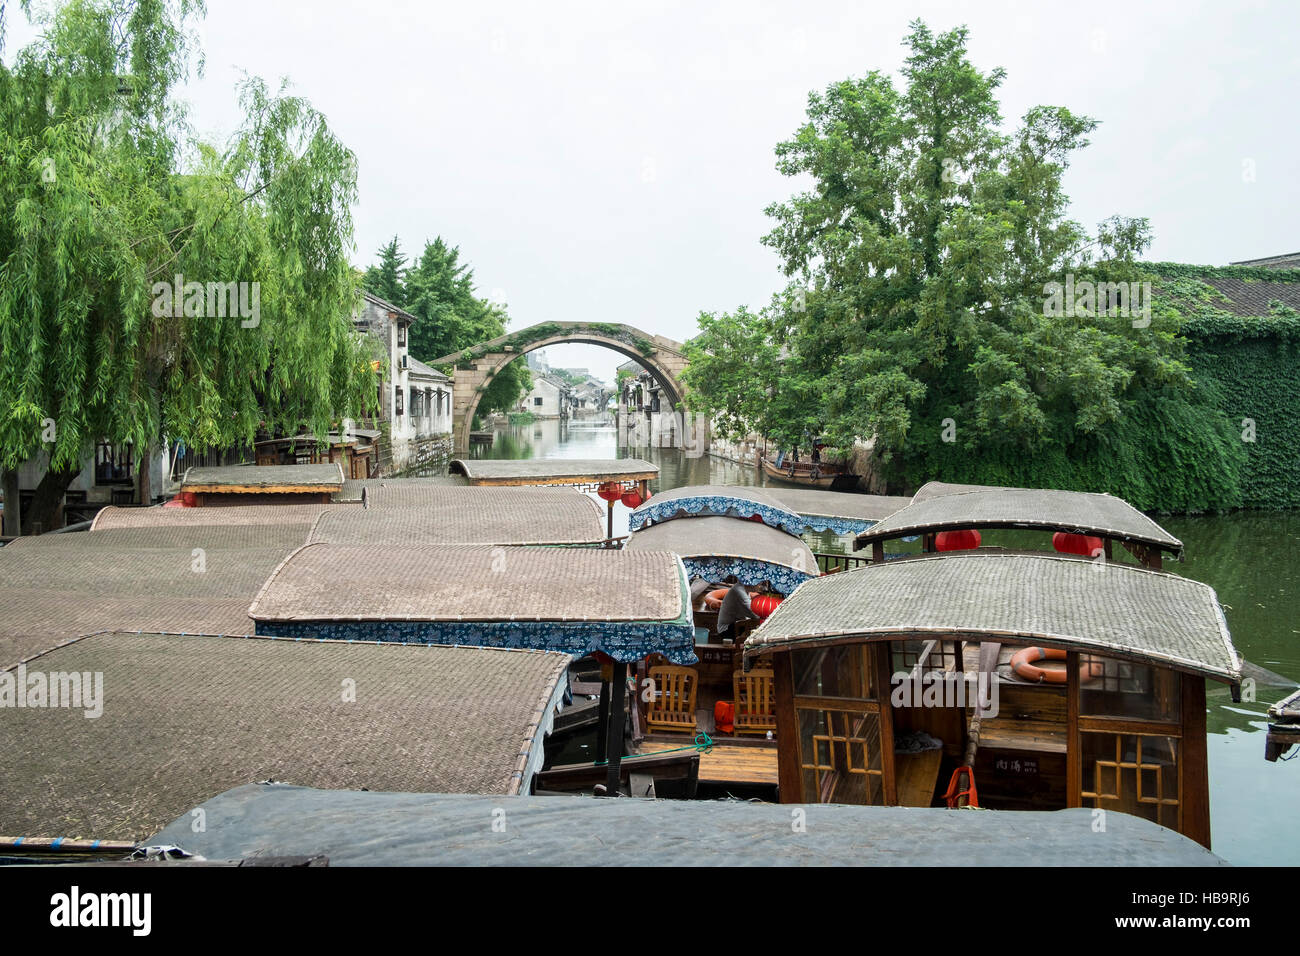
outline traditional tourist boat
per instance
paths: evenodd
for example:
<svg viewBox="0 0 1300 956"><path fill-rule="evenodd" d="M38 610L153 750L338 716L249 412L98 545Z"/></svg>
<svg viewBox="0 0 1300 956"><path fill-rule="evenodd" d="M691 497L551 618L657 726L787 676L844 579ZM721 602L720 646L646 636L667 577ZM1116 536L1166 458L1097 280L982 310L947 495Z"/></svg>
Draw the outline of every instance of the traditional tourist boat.
<svg viewBox="0 0 1300 956"><path fill-rule="evenodd" d="M773 684L781 801L1022 809L1095 808L1139 815L1210 846L1205 704L1207 679L1228 683L1238 697L1241 666L1213 589L1200 582L1127 564L1101 565L1078 556L973 552L883 562L809 581L775 611L744 643L744 666ZM1058 680L1020 671L1012 662L1027 647L1063 658Z"/></svg>
<svg viewBox="0 0 1300 956"><path fill-rule="evenodd" d="M797 461L786 452L780 452L774 460L760 455L760 465L765 475L774 481L827 490L847 490L856 487L858 476L852 473L844 463L820 461Z"/></svg>

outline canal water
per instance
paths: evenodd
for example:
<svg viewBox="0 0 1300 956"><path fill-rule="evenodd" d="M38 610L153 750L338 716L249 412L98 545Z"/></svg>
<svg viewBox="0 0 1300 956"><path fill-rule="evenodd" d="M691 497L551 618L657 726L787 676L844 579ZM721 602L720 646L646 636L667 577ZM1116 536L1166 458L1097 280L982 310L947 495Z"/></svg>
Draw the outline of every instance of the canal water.
<svg viewBox="0 0 1300 956"><path fill-rule="evenodd" d="M1300 862L1300 829L1295 812L1300 799L1300 759L1270 764L1263 759L1267 706L1285 696L1300 679L1300 514L1294 511L1163 518L1159 522L1186 544L1186 561L1166 563L1166 569L1207 583L1216 588L1238 651L1252 664L1285 678L1286 684L1271 683L1256 670L1255 700L1234 704L1225 686L1211 681L1207 689L1213 851L1236 865L1295 865ZM766 477L750 466L673 449L619 448L612 418L563 422L547 420L497 430L492 446L476 446L471 457L500 458L645 458L659 465L660 475L651 492L695 484L766 485ZM852 552L851 539L831 534L806 536L814 552ZM615 534L626 534L628 509L616 502ZM1001 532L998 541L990 534L986 544L1016 544L1015 533Z"/></svg>

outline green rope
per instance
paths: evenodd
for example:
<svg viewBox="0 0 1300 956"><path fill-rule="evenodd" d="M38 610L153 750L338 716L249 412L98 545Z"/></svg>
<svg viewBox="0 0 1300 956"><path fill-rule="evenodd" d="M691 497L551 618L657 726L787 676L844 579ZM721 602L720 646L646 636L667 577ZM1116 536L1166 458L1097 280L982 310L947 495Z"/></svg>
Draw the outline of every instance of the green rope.
<svg viewBox="0 0 1300 956"><path fill-rule="evenodd" d="M697 750L704 755L710 753L715 743L707 733L702 732L695 737L692 745L685 746L654 752L629 755L631 757L637 757L654 756L688 750ZM608 765L608 760L603 761L594 761L594 766Z"/></svg>

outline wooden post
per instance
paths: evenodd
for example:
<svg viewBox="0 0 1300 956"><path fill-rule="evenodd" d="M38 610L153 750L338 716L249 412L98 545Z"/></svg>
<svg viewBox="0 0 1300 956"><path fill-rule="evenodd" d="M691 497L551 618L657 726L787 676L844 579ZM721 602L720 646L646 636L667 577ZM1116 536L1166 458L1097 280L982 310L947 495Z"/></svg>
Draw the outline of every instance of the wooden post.
<svg viewBox="0 0 1300 956"><path fill-rule="evenodd" d="M890 698L891 682L891 646L889 642L878 642L866 647L866 657L873 672L872 688L879 710L879 734L881 753L881 765L883 785L883 803L888 806L898 806L897 778L894 754L893 712Z"/></svg>
<svg viewBox="0 0 1300 956"><path fill-rule="evenodd" d="M613 521L614 503L612 500L607 502L607 540L612 540L613 536Z"/></svg>
<svg viewBox="0 0 1300 956"><path fill-rule="evenodd" d="M607 731L610 708L610 685L613 675L613 664L601 664L601 688L598 706L598 731L596 745L595 763L605 763L607 757Z"/></svg>
<svg viewBox="0 0 1300 956"><path fill-rule="evenodd" d="M792 652L774 652L772 659L774 678L774 705L777 728L776 736L778 752L778 798L781 803L803 803L799 750L799 729L794 700L794 691L792 665Z"/></svg>
<svg viewBox="0 0 1300 956"><path fill-rule="evenodd" d="M612 691L606 731L607 745L607 764L608 768L606 796L618 796L619 790L621 757L623 752L623 740L625 709L627 666L626 662L616 662L613 667Z"/></svg>
<svg viewBox="0 0 1300 956"><path fill-rule="evenodd" d="M1067 653L1066 720L1067 751L1066 756L1066 808L1082 807L1082 738L1079 729L1080 697L1080 655L1076 652L1071 651Z"/></svg>
<svg viewBox="0 0 1300 956"><path fill-rule="evenodd" d="M872 544L872 562L877 564L885 562L885 555L884 546L882 541L874 541Z"/></svg>
<svg viewBox="0 0 1300 956"><path fill-rule="evenodd" d="M17 537L21 535L21 503L18 473L16 469L3 471L4 517L3 533L7 536Z"/></svg>
<svg viewBox="0 0 1300 956"><path fill-rule="evenodd" d="M1179 767L1181 779L1181 833L1207 848L1211 849L1211 831L1208 780L1208 762L1206 732L1206 708L1205 679L1197 675L1180 674L1182 709L1182 734Z"/></svg>

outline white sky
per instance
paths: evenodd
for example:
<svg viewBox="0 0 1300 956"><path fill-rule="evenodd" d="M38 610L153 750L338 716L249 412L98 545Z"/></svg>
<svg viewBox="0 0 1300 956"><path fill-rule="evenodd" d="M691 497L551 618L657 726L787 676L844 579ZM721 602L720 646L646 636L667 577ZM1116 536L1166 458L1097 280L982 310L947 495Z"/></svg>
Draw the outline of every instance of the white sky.
<svg viewBox="0 0 1300 956"><path fill-rule="evenodd" d="M1294 107L1300 70L1300 3L1213 3L847 2L757 3L424 3L263 0L211 0L200 30L208 68L184 93L201 133L224 138L237 122L234 87L241 69L275 81L284 76L322 112L360 161L355 263L364 267L394 233L410 254L438 234L458 246L475 271L480 294L504 297L517 328L549 320L619 321L681 340L693 335L698 311L762 305L783 283L775 255L757 241L769 228L761 209L794 193L796 184L775 173L773 147L801 124L808 91L875 69L898 73L908 21L920 15L936 31L969 24L971 57L979 68L1006 67L1002 114L1012 123L1034 104L1060 104L1103 121L1090 148L1078 154L1066 180L1073 216L1090 228L1109 214L1149 217L1156 235L1149 258L1212 264L1295 251L1300 135ZM620 357L606 349L572 346L547 350L554 366L585 366L609 380ZM5 61L32 35L12 3Z"/></svg>

